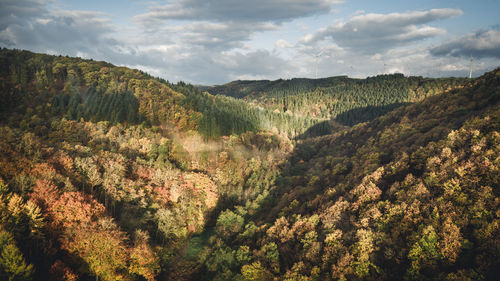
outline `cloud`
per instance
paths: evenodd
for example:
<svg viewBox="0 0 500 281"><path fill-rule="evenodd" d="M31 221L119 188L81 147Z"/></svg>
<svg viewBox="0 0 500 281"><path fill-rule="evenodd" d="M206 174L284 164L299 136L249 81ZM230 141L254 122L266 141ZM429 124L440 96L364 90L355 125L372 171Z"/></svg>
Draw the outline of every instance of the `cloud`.
<svg viewBox="0 0 500 281"><path fill-rule="evenodd" d="M200 83L226 82L233 79L274 77L278 78L286 71L294 71L295 67L277 54L268 51L250 48L245 43L250 41L254 34L267 31L278 30L284 22L312 15L329 13L333 5L340 4L341 0L257 0L253 1L233 0L180 0L168 2L164 5L155 5L150 7L148 12L134 17L139 26L148 30L151 34L145 34L143 42L152 41L146 38L170 38L173 42L165 42L163 49L171 49L162 53L163 57L170 57L168 65L161 68L176 70L175 76L182 80L196 81ZM277 48L293 45L284 41L278 41Z"/></svg>
<svg viewBox="0 0 500 281"><path fill-rule="evenodd" d="M165 77L170 80L175 81L183 80L203 84L218 84L239 79L252 79L277 78L282 77L286 71L294 70L294 67L287 61L274 55L270 52L265 50L258 50L245 53L232 51L230 52L214 52L210 50L197 49L193 49L186 52L182 49L175 49L171 50L160 48L152 48L145 50L139 50L136 56L139 59L132 60L128 66L147 70L152 75Z"/></svg>
<svg viewBox="0 0 500 281"><path fill-rule="evenodd" d="M160 76L173 81L184 81L209 84L225 82L246 77L278 77L286 69L294 69L286 61L267 51L251 49L236 52L237 48L244 49L243 42L249 40L251 35L247 30L260 31L273 30L277 28L276 24L264 22L260 23L251 23L243 22L233 23L202 21L186 22L181 25L164 25L151 32L145 32L137 27L129 29L127 33L120 34L106 14L93 11L85 11L49 10L43 1L34 1L22 0L9 2L0 0L2 14L10 19L4 21L0 33L0 45L41 52L83 57L109 61L115 64L143 69L156 76ZM30 9L24 9L23 5L34 4Z"/></svg>
<svg viewBox="0 0 500 281"><path fill-rule="evenodd" d="M99 53L100 48L109 48L116 44L115 40L109 35L115 31L110 20L105 17L102 13L89 11L69 11L59 10L50 12L46 9L45 1L21 0L15 1L7 1L1 0L1 13L9 19L0 25L0 44L8 46L14 46L17 48L24 48L42 52L64 53L70 55L77 55L77 53L95 55ZM24 5L33 5L28 8L24 8Z"/></svg>
<svg viewBox="0 0 500 281"><path fill-rule="evenodd" d="M22 24L31 19L38 18L42 15L46 14L47 10L45 9L45 5L47 1L43 0L0 0L0 30L4 30L9 25L17 25Z"/></svg>
<svg viewBox="0 0 500 281"><path fill-rule="evenodd" d="M246 54L236 53L229 56L225 67L235 75L235 78L239 76L248 75L261 78L278 75L282 73L284 69L292 68L289 63L282 59L273 55L269 52L265 50L259 50Z"/></svg>
<svg viewBox="0 0 500 281"><path fill-rule="evenodd" d="M202 47L207 49L220 50L226 50L234 48L239 48L243 46L243 42L250 40L252 33L278 29L276 25L268 23L257 23L253 24L243 23L235 23L231 24L227 23L203 22L191 22L180 25L165 25L149 35L145 35L145 39L153 40L156 38L167 38L171 41L165 43L171 43L174 41L187 47L194 46Z"/></svg>
<svg viewBox="0 0 500 281"><path fill-rule="evenodd" d="M249 42L254 34L281 28L283 22L312 15L329 13L334 5L342 2L338 0L257 0L253 1L233 0L177 0L161 5L157 4L150 6L148 12L134 17L136 23L156 38L173 38L188 48L192 46L200 46L218 51L244 47L245 42Z"/></svg>
<svg viewBox="0 0 500 281"><path fill-rule="evenodd" d="M435 47L431 48L430 53L435 56L471 57L478 58L500 58L500 30L491 30L481 31L454 39Z"/></svg>
<svg viewBox="0 0 500 281"><path fill-rule="evenodd" d="M371 14L359 11L346 21L330 26L304 37L302 43L298 43L293 35L282 33L305 23L293 19L332 12L332 5L341 2L336 0L275 0L234 3L228 0L187 0L171 1L162 6L151 7L148 13L136 17L130 25L118 27L111 20L117 16L94 11L73 11L53 9L59 2L52 0L0 0L0 45L46 53L69 55L108 61L115 64L138 68L171 81L180 81L208 84L223 83L238 79L272 79L298 77L314 77L316 65L314 54L323 51L318 60L318 75L323 77L345 74L357 77L397 71L421 75L429 73L434 76L453 75L463 76L468 74L469 62L464 56L468 57L473 50L495 58L476 62L474 74L498 66L498 30L480 32L452 40L431 49L425 44L414 44L423 39L443 34L444 30L431 26L434 21L460 15L461 10L447 9L388 14ZM260 33L264 36L254 36Z"/></svg>
<svg viewBox="0 0 500 281"><path fill-rule="evenodd" d="M293 47L293 44L292 44L287 41L283 39L280 39L275 42L275 49L280 49L289 48Z"/></svg>
<svg viewBox="0 0 500 281"><path fill-rule="evenodd" d="M214 20L220 22L281 22L297 18L318 14L322 14L330 12L333 5L341 3L339 0L256 0L252 1L240 0L177 0L177 1L163 5L151 7L148 13L136 16L136 19L147 24L154 24L159 21L168 20L194 20L198 21L209 20Z"/></svg>
<svg viewBox="0 0 500 281"><path fill-rule="evenodd" d="M445 34L446 30L426 25L431 22L442 19L458 16L463 14L462 10L445 8L443 9L434 9L426 11L415 11L402 13L376 14L372 13L359 15L354 16L347 21L323 29L314 34L309 34L302 38L302 43L307 44L313 44L326 39L331 39L340 46L355 51L363 53L377 53L399 46L420 40L440 35Z"/></svg>

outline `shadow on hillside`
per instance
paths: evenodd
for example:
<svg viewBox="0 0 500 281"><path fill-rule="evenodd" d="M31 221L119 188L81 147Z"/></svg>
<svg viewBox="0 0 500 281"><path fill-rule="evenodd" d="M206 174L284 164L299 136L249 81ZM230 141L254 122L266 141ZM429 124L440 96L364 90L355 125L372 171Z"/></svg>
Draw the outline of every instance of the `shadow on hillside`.
<svg viewBox="0 0 500 281"><path fill-rule="evenodd" d="M404 106L411 103L394 103L389 105L377 106L369 106L357 108L344 112L336 116L334 120L340 124L347 126L353 126L359 123L370 121L391 111L399 107Z"/></svg>
<svg viewBox="0 0 500 281"><path fill-rule="evenodd" d="M326 120L328 121L323 121L316 124L307 129L305 132L296 137L297 140L303 140L308 138L312 138L326 135L331 134L337 131L343 130L348 128L348 126L343 125L335 121L331 120Z"/></svg>
<svg viewBox="0 0 500 281"><path fill-rule="evenodd" d="M397 108L410 104L411 103L395 103L390 105L378 106L370 106L353 109L340 114L332 120L324 121L318 123L309 128L303 133L299 135L296 139L300 140L322 136L334 133L334 132L342 130L360 123L370 121L387 113Z"/></svg>
<svg viewBox="0 0 500 281"><path fill-rule="evenodd" d="M284 214L307 214L326 200L331 201L325 194L325 189L333 187L340 191L335 194L344 194L353 188L367 175L389 163L402 160L408 165L397 174L386 173L383 180L378 183L382 191L390 189L393 182L402 182L407 175L422 178L428 161L433 155L422 152L421 148L446 139L451 132L460 129L467 121L480 116L488 116L494 113L500 101L500 95L493 89L500 84L500 75L491 72L479 83L464 89L457 89L444 94L431 96L418 103L396 103L384 106L372 106L354 109L341 114L331 121L325 121L311 127L298 138L304 139L297 144L287 158L276 180L275 188L270 193L270 201L258 211L263 223L269 223ZM353 125L368 121L372 121L365 126L349 129L342 132L328 126L339 126ZM393 130L393 128L409 128L404 131ZM312 139L315 134L324 138ZM380 118L383 114L388 117Z"/></svg>

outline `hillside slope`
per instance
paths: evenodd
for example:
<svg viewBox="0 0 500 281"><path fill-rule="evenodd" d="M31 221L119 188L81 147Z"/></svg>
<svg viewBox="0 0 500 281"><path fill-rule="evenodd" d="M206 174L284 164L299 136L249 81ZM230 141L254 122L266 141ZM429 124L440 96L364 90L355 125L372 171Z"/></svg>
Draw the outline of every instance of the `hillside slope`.
<svg viewBox="0 0 500 281"><path fill-rule="evenodd" d="M195 87L182 82L174 84L159 78L152 77L138 70L134 70L123 67L117 67L105 62L33 53L26 51L3 49L0 52L0 97L3 102L0 106L0 115L11 124L16 124L24 120L23 127L36 127L52 116L63 116L67 119L91 121L108 121L112 123L125 122L131 124L158 125L165 129L172 128L182 131L197 131L207 138L216 138L221 136L236 135L249 131L256 132L270 130L291 139L316 123L312 118L296 117L265 109L250 106L246 103L230 97L214 96L203 93Z"/></svg>
<svg viewBox="0 0 500 281"><path fill-rule="evenodd" d="M496 280L500 273L500 133L500 70L498 69L474 81L472 86L429 97L420 102L400 108L371 122L360 124L348 130L305 141L298 145L287 161L270 192L256 208L248 204L220 213L211 246L202 258L208 279L289 280Z"/></svg>
<svg viewBox="0 0 500 281"><path fill-rule="evenodd" d="M135 124L146 122L153 124L174 125L194 130L201 115L185 102L185 96L173 90L165 84L138 70L133 70L123 67L117 67L108 63L82 59L31 53L33 52L2 49L0 53L0 90L2 102L0 112L11 122L18 122L22 119L34 119L25 126L36 125L48 116L63 116L68 119L94 121L125 122Z"/></svg>
<svg viewBox="0 0 500 281"><path fill-rule="evenodd" d="M209 140L199 132L205 116L194 101L201 100L212 107L211 98L186 91L190 86L182 83L174 85L138 71L90 60L45 55L22 51L2 49L0 53L0 93L2 101L0 111L0 279L39 280L149 280L169 278L177 269L177 263L184 254L183 248L191 234L202 231L212 215L220 208L255 197L257 193L267 189L276 174L276 163L289 148L275 136L257 129L237 135ZM249 186L248 179L259 184ZM225 124L217 124L216 131Z"/></svg>
<svg viewBox="0 0 500 281"><path fill-rule="evenodd" d="M338 125L325 136L310 138L307 131L326 133L320 117L271 107L274 98L248 102L223 95L211 95L183 82L173 84L138 71L102 62L3 49L0 53L0 189L0 279L16 278L22 280L280 280L492 280L500 274L500 226L500 69L473 80L422 80L418 85L437 82L434 92L423 90L392 111L370 121L350 127ZM359 98L369 103L378 103L395 93L391 89L406 89L412 79L395 75L345 82L344 87L361 90ZM283 92L299 97L302 92L295 93L285 86ZM308 139L289 141L304 132ZM344 112L363 113L360 107ZM324 95L325 102L333 96Z"/></svg>

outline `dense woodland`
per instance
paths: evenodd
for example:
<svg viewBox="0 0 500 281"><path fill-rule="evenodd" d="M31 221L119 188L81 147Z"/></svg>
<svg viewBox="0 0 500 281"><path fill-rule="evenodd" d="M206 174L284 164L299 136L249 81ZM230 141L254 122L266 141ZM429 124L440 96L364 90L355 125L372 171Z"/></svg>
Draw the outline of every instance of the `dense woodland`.
<svg viewBox="0 0 500 281"><path fill-rule="evenodd" d="M473 80L406 78L401 75L379 76L360 81L341 77L313 80L234 82L234 88L223 86L215 96L183 82L174 84L138 71L102 62L4 49L0 50L0 264L0 280L228 280L495 280L500 268L500 69Z"/></svg>
<svg viewBox="0 0 500 281"><path fill-rule="evenodd" d="M187 95L174 91L169 83L155 79L139 71L88 60L42 55L29 52L3 49L1 53L1 88L2 100L0 136L1 219L2 251L7 251L0 270L0 276L17 280L33 279L41 280L92 279L96 276L104 280L164 279L171 275L171 268L175 269L186 241L192 233L201 232L216 211L224 206L256 198L274 180L277 162L289 149L290 145L271 133L255 130L211 140L201 133L203 118ZM181 83L175 89L189 87Z"/></svg>
<svg viewBox="0 0 500 281"><path fill-rule="evenodd" d="M224 95L246 100L251 103L278 112L284 112L296 116L306 116L310 118L322 120L334 119L339 123L350 126L373 119L407 103L420 101L426 97L467 85L468 80L461 78L449 78L435 79L419 77L406 77L402 74L392 74L390 75L381 75L364 79L354 79L344 76L316 79L295 78L290 80L235 81L224 85L205 88L209 93L216 95Z"/></svg>
<svg viewBox="0 0 500 281"><path fill-rule="evenodd" d="M246 213L244 208L236 207L216 222L218 226L204 261L210 278L225 280L242 278L246 280L316 280L495 280L500 274L500 210L499 206L500 166L500 69L474 81L472 86L425 99L421 102L398 109L371 122L329 135L304 141L298 144L286 162L269 195L269 202L256 213ZM230 221L225 219L229 214L237 218ZM227 235L228 229L233 230L233 234Z"/></svg>

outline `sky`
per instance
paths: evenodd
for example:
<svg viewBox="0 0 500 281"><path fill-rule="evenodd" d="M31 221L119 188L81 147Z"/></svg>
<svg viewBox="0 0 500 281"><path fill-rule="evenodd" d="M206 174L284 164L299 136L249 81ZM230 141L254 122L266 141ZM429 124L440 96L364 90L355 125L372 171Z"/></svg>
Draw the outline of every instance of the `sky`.
<svg viewBox="0 0 500 281"><path fill-rule="evenodd" d="M211 85L225 83L235 80L309 78L345 75L358 78L390 73L431 77L468 76L471 68L473 77L500 66L500 1L496 0L398 0L181 0L159 1L91 0L0 0L0 47L24 49L36 52L90 58L138 69L173 82L182 81L197 84Z"/></svg>

